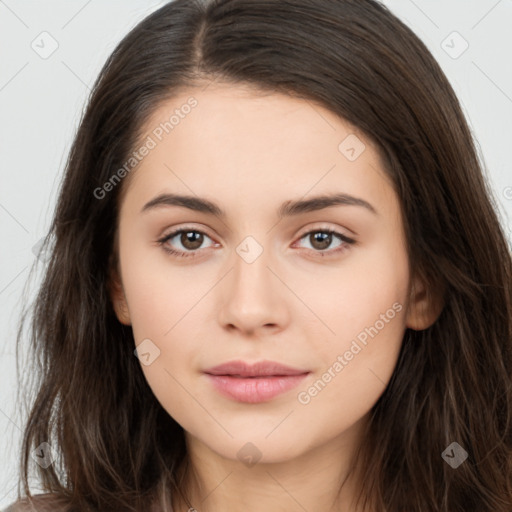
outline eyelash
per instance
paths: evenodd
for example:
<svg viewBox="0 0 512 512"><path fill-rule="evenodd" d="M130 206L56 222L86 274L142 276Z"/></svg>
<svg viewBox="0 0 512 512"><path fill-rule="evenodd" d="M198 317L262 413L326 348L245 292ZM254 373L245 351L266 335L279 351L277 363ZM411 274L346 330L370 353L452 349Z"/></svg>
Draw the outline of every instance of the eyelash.
<svg viewBox="0 0 512 512"><path fill-rule="evenodd" d="M172 249L165 245L167 241L182 233L190 232L202 234L210 238L208 234L198 229L185 227L178 229L158 240L158 243L166 253L179 258L195 257L199 250L183 252ZM328 254L330 255L342 252L348 249L348 246L355 244L356 241L334 230L326 228L326 229L317 228L303 234L298 240L301 240L314 233L322 233L336 235L344 244L333 250L326 250L322 251L311 249L314 252L320 254L321 258Z"/></svg>

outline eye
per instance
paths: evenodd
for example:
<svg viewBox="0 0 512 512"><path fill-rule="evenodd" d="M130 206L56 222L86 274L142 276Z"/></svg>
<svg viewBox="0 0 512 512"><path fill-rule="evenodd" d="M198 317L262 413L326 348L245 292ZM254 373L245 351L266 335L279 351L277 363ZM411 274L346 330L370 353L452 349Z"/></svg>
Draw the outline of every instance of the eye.
<svg viewBox="0 0 512 512"><path fill-rule="evenodd" d="M158 242L166 252L178 257L194 257L197 251L203 243L205 237L210 238L207 234L202 231L192 228L180 228L162 238ZM171 248L167 242L175 238L182 245L183 250L178 249L178 250Z"/></svg>
<svg viewBox="0 0 512 512"><path fill-rule="evenodd" d="M348 246L354 244L356 241L332 229L315 229L317 230L312 230L304 234L299 240L307 239L311 246L311 250L318 253L323 257L325 253L331 255L334 253L338 253L348 249ZM337 238L341 241L334 249L326 250L332 245L333 239Z"/></svg>
<svg viewBox="0 0 512 512"><path fill-rule="evenodd" d="M158 243L167 253L177 257L195 257L204 242L205 237L211 239L206 233L198 229L185 227L178 229L158 240ZM336 254L348 249L348 246L354 244L354 240L334 230L328 228L312 230L302 235L299 241L305 239L310 243L312 252L320 253L320 256ZM176 238L176 243L181 244L182 249L176 250L167 243ZM327 250L332 244L334 238L338 238L340 242L336 248Z"/></svg>

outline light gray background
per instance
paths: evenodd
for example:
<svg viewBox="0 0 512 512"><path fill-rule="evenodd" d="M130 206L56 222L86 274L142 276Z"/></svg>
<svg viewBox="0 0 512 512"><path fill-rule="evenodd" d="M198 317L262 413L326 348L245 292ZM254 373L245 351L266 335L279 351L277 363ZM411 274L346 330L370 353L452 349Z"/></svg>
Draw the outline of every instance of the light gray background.
<svg viewBox="0 0 512 512"><path fill-rule="evenodd" d="M1 438L0 486L0 510L15 499L20 437L25 418L18 413L16 404L15 335L23 298L22 291L35 258L33 248L48 229L66 157L87 95L104 61L122 37L145 16L166 2L135 0L0 0L0 232L1 240L0 263L0 336L2 341L0 355L0 430L6 434ZM512 224L512 173L511 169L512 115L512 0L386 0L385 4L412 28L427 45L446 73L460 99L477 141L499 208L500 215L510 241ZM31 46L42 52L51 49L52 37L59 46L48 58L42 58ZM40 273L31 288L28 298L33 298ZM46 31L52 36L39 35Z"/></svg>

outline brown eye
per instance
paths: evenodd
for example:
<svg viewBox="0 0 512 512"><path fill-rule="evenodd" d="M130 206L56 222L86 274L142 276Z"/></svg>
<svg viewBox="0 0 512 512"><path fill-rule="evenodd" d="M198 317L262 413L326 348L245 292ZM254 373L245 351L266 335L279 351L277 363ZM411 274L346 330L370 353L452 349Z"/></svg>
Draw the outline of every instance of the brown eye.
<svg viewBox="0 0 512 512"><path fill-rule="evenodd" d="M313 248L320 250L324 250L328 248L332 242L332 233L322 232L314 232L309 235L309 240Z"/></svg>
<svg viewBox="0 0 512 512"><path fill-rule="evenodd" d="M166 252L172 255L182 257L194 257L199 253L206 238L211 239L207 234L199 230L190 228L183 228L173 232L159 240L158 241L159 243Z"/></svg>
<svg viewBox="0 0 512 512"><path fill-rule="evenodd" d="M203 242L204 237L202 233L195 231L181 231L180 241L184 248L188 250L195 250L200 248Z"/></svg>
<svg viewBox="0 0 512 512"><path fill-rule="evenodd" d="M317 229L304 234L299 240L306 240L310 245L310 249L314 252L318 253L322 256L329 254L341 252L347 249L349 245L354 244L356 241L342 234L330 229ZM339 240L338 244L332 248L331 247L335 239Z"/></svg>

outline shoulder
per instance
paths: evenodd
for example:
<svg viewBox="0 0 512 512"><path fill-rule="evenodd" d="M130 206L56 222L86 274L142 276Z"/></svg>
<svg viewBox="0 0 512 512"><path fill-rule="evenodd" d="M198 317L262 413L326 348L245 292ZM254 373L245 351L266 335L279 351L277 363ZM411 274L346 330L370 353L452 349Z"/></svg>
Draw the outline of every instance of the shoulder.
<svg viewBox="0 0 512 512"><path fill-rule="evenodd" d="M1 512L64 512L68 509L66 508L67 501L60 495L53 493L47 493L43 494L32 495L32 501L25 497L15 502Z"/></svg>

